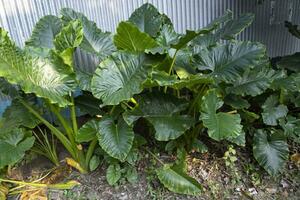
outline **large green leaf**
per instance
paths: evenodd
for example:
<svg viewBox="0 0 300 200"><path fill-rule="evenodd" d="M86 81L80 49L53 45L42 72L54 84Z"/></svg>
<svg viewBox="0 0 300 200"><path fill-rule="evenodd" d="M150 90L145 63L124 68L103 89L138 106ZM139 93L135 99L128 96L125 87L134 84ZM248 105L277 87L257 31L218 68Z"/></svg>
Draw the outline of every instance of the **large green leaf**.
<svg viewBox="0 0 300 200"><path fill-rule="evenodd" d="M177 89L187 88L191 90L195 87L200 85L201 84L206 83L204 84L212 83L212 79L211 78L207 76L202 74L191 75L187 78L178 80L176 75L170 75L166 72L153 69L151 73L149 75L148 79L144 84L145 87L165 86L166 86Z"/></svg>
<svg viewBox="0 0 300 200"><path fill-rule="evenodd" d="M237 109L242 109L246 108L246 109L250 107L250 105L248 101L244 99L240 96L235 95L231 94L227 95L226 95L224 99L225 103L225 104L229 105L234 108Z"/></svg>
<svg viewBox="0 0 300 200"><path fill-rule="evenodd" d="M66 26L62 28L61 33L57 34L54 41L55 49L61 56L64 60L65 63L71 66L73 66L73 54L75 50L75 48L79 46L81 44L83 37L83 30L81 22L78 20L74 20L76 21L70 21Z"/></svg>
<svg viewBox="0 0 300 200"><path fill-rule="evenodd" d="M202 190L202 186L194 179L175 167L171 167L170 165L164 165L164 166L156 170L157 175L161 183L167 188L171 191L174 192L182 194L193 195L198 195L200 194Z"/></svg>
<svg viewBox="0 0 300 200"><path fill-rule="evenodd" d="M92 116L104 114L104 113L100 108L101 102L102 104L101 100L98 99L94 97L91 93L85 92L83 92L83 94L75 98L75 104L80 110L82 114L86 114L86 113Z"/></svg>
<svg viewBox="0 0 300 200"><path fill-rule="evenodd" d="M185 35L182 35L179 39L177 43L171 45L171 47L178 50L183 48L187 46L189 42L193 40L196 37L202 34L206 34L210 33L213 29L214 28L205 28L195 31L187 30Z"/></svg>
<svg viewBox="0 0 300 200"><path fill-rule="evenodd" d="M157 45L156 41L147 34L142 32L134 25L129 22L120 22L117 28L117 32L115 36L114 37L114 43L117 48L122 50L126 50L132 52L143 52L147 49L150 49L156 47Z"/></svg>
<svg viewBox="0 0 300 200"><path fill-rule="evenodd" d="M300 73L291 73L288 77L285 72L278 72L278 74L276 78L272 83L271 88L274 90L280 90L282 89L288 91L290 95L293 92L300 92Z"/></svg>
<svg viewBox="0 0 300 200"><path fill-rule="evenodd" d="M224 39L234 39L235 36L241 32L247 27L251 24L254 19L254 14L250 13L247 13L243 14L236 19L233 19L229 21L219 30L218 30L216 34L220 34L222 36L219 38Z"/></svg>
<svg viewBox="0 0 300 200"><path fill-rule="evenodd" d="M152 4L146 3L134 11L131 15L129 19L129 21L137 26L141 32L144 32L148 34L153 37L155 37L157 33L160 29L162 22L163 19L158 11Z"/></svg>
<svg viewBox="0 0 300 200"><path fill-rule="evenodd" d="M264 104L262 106L263 111L262 114L263 122L268 125L275 126L277 125L277 120L281 118L286 116L288 112L288 110L287 106L281 104L279 105L278 97L275 95L271 95L273 96L268 97Z"/></svg>
<svg viewBox="0 0 300 200"><path fill-rule="evenodd" d="M23 130L19 129L14 129L14 130L8 133L4 134L0 134L0 169L8 165L12 165L14 164L24 157L26 151L30 149L33 145L35 140L34 137L24 137L24 134Z"/></svg>
<svg viewBox="0 0 300 200"><path fill-rule="evenodd" d="M21 51L9 38L6 31L0 28L0 76L6 78L6 80L12 84L19 84L25 93L34 93L38 96L48 99L52 103L56 103L63 107L71 103L64 98L64 97L74 90L75 86L75 79L71 68L65 64L62 59L55 52L50 51L50 55L44 58L40 57L32 57L25 52Z"/></svg>
<svg viewBox="0 0 300 200"><path fill-rule="evenodd" d="M194 124L193 118L187 115L180 115L179 112L185 110L187 107L187 103L174 97L170 95L157 93L159 94L147 94L141 95L138 101L138 105L132 111L128 111L123 114L125 121L130 124L142 117L146 119L154 126L155 132L155 138L160 141L166 141L177 138L183 134L188 129Z"/></svg>
<svg viewBox="0 0 300 200"><path fill-rule="evenodd" d="M253 145L253 153L255 158L259 163L268 173L272 175L276 175L282 168L284 166L285 162L288 158L289 154L288 145L282 132L278 131L270 132L272 133L262 130L257 130L257 131L254 136Z"/></svg>
<svg viewBox="0 0 300 200"><path fill-rule="evenodd" d="M13 99L19 96L19 87L17 85L13 85L11 84L3 78L1 76L0 81L0 94L3 94L8 96Z"/></svg>
<svg viewBox="0 0 300 200"><path fill-rule="evenodd" d="M63 8L60 12L64 21L69 22L77 19L81 21L83 28L83 40L80 45L80 48L84 51L89 53L94 54L102 58L106 57L116 50L113 44L112 38L112 34L108 32L102 32L97 26L95 22L89 20L81 13L75 11L69 8Z"/></svg>
<svg viewBox="0 0 300 200"><path fill-rule="evenodd" d="M95 97L100 98L103 102L104 105L115 105L119 104L122 100L129 100L133 95L141 92L143 88L142 87L142 83L146 80L147 76L147 67L144 62L145 57L142 55L132 55L124 53L120 53L112 56L101 62L92 79L92 91Z"/></svg>
<svg viewBox="0 0 300 200"><path fill-rule="evenodd" d="M292 55L285 56L277 63L280 67L288 69L295 72L300 72L300 52L298 52Z"/></svg>
<svg viewBox="0 0 300 200"><path fill-rule="evenodd" d="M55 36L59 33L62 27L62 23L60 19L57 17L52 15L48 15L43 17L38 21L33 30L30 39L26 42L26 46L30 46L38 48L43 48L52 49L54 46L54 40Z"/></svg>
<svg viewBox="0 0 300 200"><path fill-rule="evenodd" d="M76 141L79 143L85 142L89 142L93 140L96 136L96 135L99 131L100 130L99 125L99 121L92 119L94 120L91 120L86 123L79 129L77 134L76 135Z"/></svg>
<svg viewBox="0 0 300 200"><path fill-rule="evenodd" d="M275 74L274 70L271 69L267 66L265 65L261 67L257 67L253 69L249 69L249 68L245 71L241 77L237 78L237 80L233 82L233 86L231 87L226 88L226 92L228 93L232 93L238 95L243 95L241 96L248 95L255 96L261 94L267 89L270 87L271 83L273 80L274 72Z"/></svg>
<svg viewBox="0 0 300 200"><path fill-rule="evenodd" d="M297 136L295 137L300 137L300 119L289 115L289 117L288 115L284 121L284 119L280 119L279 122L280 126L283 128L284 132L284 134L288 137L292 137Z"/></svg>
<svg viewBox="0 0 300 200"><path fill-rule="evenodd" d="M59 52L61 52L65 51L69 48L72 48L77 47L81 44L83 36L83 30L81 22L78 20L73 20L75 21L71 21L64 27L62 29L56 36L54 42L55 49Z"/></svg>
<svg viewBox="0 0 300 200"><path fill-rule="evenodd" d="M265 55L265 47L261 44L257 43L243 42L236 42L234 43L230 43L225 45L221 45L216 47L211 50L204 49L199 53L194 56L194 63L198 68L200 70L208 70L212 72L211 75L213 77L217 80L222 80L228 82L233 82L247 69L252 68L260 63L262 59Z"/></svg>
<svg viewBox="0 0 300 200"><path fill-rule="evenodd" d="M0 125L0 129L7 131L11 130L17 127L22 126L30 128L34 128L36 126L40 123L40 120L39 120L32 114L20 103L16 100L13 100L11 105L7 108L3 114L3 122L2 120L3 126L1 127Z"/></svg>
<svg viewBox="0 0 300 200"><path fill-rule="evenodd" d="M178 42L179 38L179 34L176 33L172 25L166 24L164 24L159 34L157 38L156 36L156 41L159 46L149 50L150 52L154 54L157 53L164 54L162 53L167 53L170 49L171 45L175 44Z"/></svg>
<svg viewBox="0 0 300 200"><path fill-rule="evenodd" d="M222 39L228 40L233 39L241 32L247 27L251 24L254 18L254 15L250 13L242 14L239 18L235 19L233 19L233 14L229 9L225 14L208 25L208 27L214 27L218 29L213 33L206 34L197 36L193 41L193 46L198 47L201 49L206 48L208 48L216 45ZM224 26L220 27L221 23Z"/></svg>
<svg viewBox="0 0 300 200"><path fill-rule="evenodd" d="M99 123L99 127L100 127L99 131L97 134L97 138L98 136L99 143L103 150L111 156L121 161L125 161L126 158L132 147L134 138L134 133L132 127L128 125L127 124L122 118L118 120L114 120L113 118L107 116L102 119Z"/></svg>
<svg viewBox="0 0 300 200"><path fill-rule="evenodd" d="M240 124L241 120L239 114L231 114L229 113L219 112L217 114L217 110L222 107L223 103L223 102L217 95L217 94L215 90L211 90L203 97L201 107L201 114L200 118L203 122L203 124L207 129L208 127L208 135L212 138L218 141L224 139L236 138L237 137L242 133L242 125Z"/></svg>

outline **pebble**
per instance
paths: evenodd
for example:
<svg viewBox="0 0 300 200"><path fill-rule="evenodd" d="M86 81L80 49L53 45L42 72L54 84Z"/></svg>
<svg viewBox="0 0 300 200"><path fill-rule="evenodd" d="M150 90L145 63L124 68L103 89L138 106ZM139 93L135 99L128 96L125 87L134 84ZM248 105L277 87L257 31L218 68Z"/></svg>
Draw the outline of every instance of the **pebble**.
<svg viewBox="0 0 300 200"><path fill-rule="evenodd" d="M282 179L280 183L283 188L285 188L289 187L289 185L286 181Z"/></svg>
<svg viewBox="0 0 300 200"><path fill-rule="evenodd" d="M277 189L275 188L266 188L266 191L271 194L273 194L277 192Z"/></svg>
<svg viewBox="0 0 300 200"><path fill-rule="evenodd" d="M253 197L253 195L257 195L258 193L255 188L249 188L248 190L251 196L252 195Z"/></svg>

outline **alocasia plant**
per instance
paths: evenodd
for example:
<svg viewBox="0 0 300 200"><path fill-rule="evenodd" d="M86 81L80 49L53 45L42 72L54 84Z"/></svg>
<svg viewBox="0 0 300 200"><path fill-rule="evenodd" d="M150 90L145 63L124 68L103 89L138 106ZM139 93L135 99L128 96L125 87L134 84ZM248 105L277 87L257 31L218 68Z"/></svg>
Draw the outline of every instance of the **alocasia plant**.
<svg viewBox="0 0 300 200"><path fill-rule="evenodd" d="M57 138L65 147L73 158L68 160L70 165L74 166L82 172L87 172L90 160L97 142L94 138L86 152L80 143L87 140L77 139L79 136L76 108L75 93L78 88L88 89L87 82L79 82L81 74L76 68L73 59L73 55L76 48L80 48L84 51L90 52L92 47L97 50L92 51L95 55L103 56L107 54L107 50L114 50L111 37L111 34L102 32L94 23L88 20L82 15L70 10L62 9L63 17L59 18L54 16L46 16L41 19L37 23L30 38L23 49L16 46L10 39L7 32L2 29L0 31L0 76L5 78L1 80L3 86L1 91L6 94L11 96L13 103L4 113L1 128L5 133L1 134L1 141L5 144L11 144L11 136L16 135L14 146L19 153L12 156L11 160L6 159L8 155L3 151L0 155L1 158L0 167L13 164L21 158L25 151L29 149L33 145L34 137L23 133L25 129L28 130L34 129L38 124L44 124ZM50 110L56 116L54 124L46 118ZM70 110L70 117L63 116L62 111ZM100 34L102 37L101 43L96 43ZM12 94L12 90L17 91Z"/></svg>
<svg viewBox="0 0 300 200"><path fill-rule="evenodd" d="M251 24L254 18L252 14L246 13L235 19L230 11L203 28L195 31L187 30L185 34L176 33L171 21L166 15L159 13L155 7L147 3L134 11L127 21L120 22L114 35L100 30L94 22L90 21L82 14L66 8L61 10L61 17L46 16L38 22L24 49L15 46L5 31L1 28L0 47L0 61L1 91L14 99L11 107L6 110L1 125L8 132L0 135L0 142L6 145L12 145L20 154L10 161L4 153L0 153L0 167L13 164L32 146L34 138L29 134L22 133L34 128L38 124L44 124L58 139L64 145L83 172L96 168L99 163L99 155L103 156L109 164L106 176L110 185L116 184L123 174L131 183L137 175L134 165L138 158L138 148L145 143L140 134L139 127L143 126L143 131L160 142L165 142L167 151L171 152L177 147L178 160L173 164L163 162L150 151L145 148L161 165L156 171L158 178L169 190L183 194L198 195L202 189L201 185L186 172L185 157L191 150L208 151L201 139L203 134L207 134L211 139L245 146L247 135L253 138L253 156L272 176L280 171L288 157L288 149L287 138L298 138L299 120L300 81L299 70L296 66L297 60L293 55L291 67L288 63L288 58L284 58L275 66L271 66L264 45L254 42L237 40L236 36ZM97 68L89 71L77 65L72 58L77 47L84 53L91 54L99 58L100 63ZM84 113L89 114L87 121L80 128L77 123L76 105ZM54 122L46 120L49 110L56 116ZM61 113L70 110L70 119ZM75 91L81 91L79 96L75 97ZM11 143L14 134L17 142Z"/></svg>

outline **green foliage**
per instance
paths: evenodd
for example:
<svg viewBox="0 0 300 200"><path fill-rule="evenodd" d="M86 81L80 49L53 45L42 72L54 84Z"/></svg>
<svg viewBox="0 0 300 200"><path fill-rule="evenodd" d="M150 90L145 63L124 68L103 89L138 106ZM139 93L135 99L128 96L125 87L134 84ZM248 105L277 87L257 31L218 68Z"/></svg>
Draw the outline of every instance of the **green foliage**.
<svg viewBox="0 0 300 200"><path fill-rule="evenodd" d="M111 117L105 117L100 121L99 126L100 128L98 133L97 134L100 146L111 156L123 162L126 158L131 149L133 143L134 137L134 133L131 126L127 125L123 119L122 118L119 120L115 120Z"/></svg>
<svg viewBox="0 0 300 200"><path fill-rule="evenodd" d="M29 150L33 145L35 140L34 137L28 136L26 136L26 132L22 129L14 129L14 130L6 134L1 134L0 141L0 168L3 168L4 166L11 165L15 164L17 162L21 159L22 159L25 154L25 152Z"/></svg>
<svg viewBox="0 0 300 200"><path fill-rule="evenodd" d="M97 156L95 155L90 159L89 166L90 171L93 171L99 166L100 162L100 158Z"/></svg>
<svg viewBox="0 0 300 200"><path fill-rule="evenodd" d="M115 46L119 49L137 53L139 52L143 52L147 49L150 49L156 47L157 45L154 39L152 38L147 34L143 32L142 32L135 26L129 22L121 22L118 26L117 30L117 34L114 37L114 42Z"/></svg>
<svg viewBox="0 0 300 200"><path fill-rule="evenodd" d="M286 116L288 112L288 108L284 105L280 104L281 105L276 105L280 102L278 102L278 97L274 95L268 97L264 104L262 106L263 109L262 116L264 123L268 125L275 126L277 125L277 120Z"/></svg>
<svg viewBox="0 0 300 200"><path fill-rule="evenodd" d="M223 105L223 101L219 99L215 90L211 90L207 92L207 93L203 98L201 109L202 113L200 118L203 122L203 125L208 128L208 135L212 138L219 141L219 140L238 137L241 134L242 130L242 125L240 124L241 120L240 116L237 114L235 114L220 112L217 113L217 110Z"/></svg>
<svg viewBox="0 0 300 200"><path fill-rule="evenodd" d="M233 18L233 13L229 11L203 28L195 31L187 30L185 34L177 34L170 19L148 3L133 12L128 21L122 21L118 26L115 34L104 32L82 14L67 8L62 9L60 17L46 16L38 22L24 49L19 48L10 40L6 31L0 28L0 91L14 99L12 104L5 112L0 122L0 130L8 130L0 134L0 148L6 147L0 154L0 168L16 163L33 144L34 137L29 134L39 125L43 125L62 143L74 160L72 166L83 172L95 170L102 159L108 164L107 179L110 185L116 185L124 180L135 182L138 176L135 166L140 157L140 147L147 142L139 134L150 140L149 145L166 145L165 149L170 153L177 152L177 160L172 164L165 164L154 154L149 152L158 162L156 173L161 183L170 190L182 194L199 195L202 187L197 181L187 175L185 159L190 151L207 152L206 140L214 140L226 144L230 143L242 146L252 146L255 159L270 175L276 175L284 165L288 155L287 139L299 142L299 118L300 94L299 53L283 58L277 63L270 64L264 45L256 42L235 40L238 34L250 25L254 18L253 14L244 14L237 18ZM75 64L73 58L77 48L83 53L91 54L99 59L100 63L97 69L89 71ZM87 118L80 128L77 123L79 113ZM17 152L16 157L10 157L6 150L10 148ZM297 37L297 27L287 24L291 32ZM62 112L70 109L70 117L66 117ZM234 163L231 154L224 159ZM75 98L74 91L80 91L80 95ZM24 129L30 133L24 135Z"/></svg>
<svg viewBox="0 0 300 200"><path fill-rule="evenodd" d="M282 168L285 162L288 158L289 152L285 137L281 131L270 131L272 132L261 130L257 130L257 131L254 136L253 152L256 159L265 170L272 175L276 175Z"/></svg>
<svg viewBox="0 0 300 200"><path fill-rule="evenodd" d="M143 90L142 85L146 78L147 72L147 66L144 62L146 57L142 55L135 55L123 53L118 53L120 54L115 54L105 60L101 62L94 75L92 81L92 89L94 96L102 100L104 105L118 105L121 101L128 100L135 94L139 93Z"/></svg>
<svg viewBox="0 0 300 200"><path fill-rule="evenodd" d="M109 184L111 185L115 185L121 177L121 168L119 164L110 164L106 172L106 178Z"/></svg>
<svg viewBox="0 0 300 200"><path fill-rule="evenodd" d="M155 130L155 138L160 141L166 141L177 138L182 135L185 131L193 125L194 119L186 115L179 115L180 111L187 109L187 102L173 97L173 96L162 93L162 94L157 93L153 94L141 95L138 101L137 100L138 105L133 110L125 112L123 116L127 123L131 124L135 121L142 117L148 120L153 126Z"/></svg>
<svg viewBox="0 0 300 200"><path fill-rule="evenodd" d="M159 179L164 185L166 187L170 190L177 193L193 195L198 195L200 194L202 190L202 186L194 179L190 177L182 171L179 169L175 167L177 166L164 165L164 166L156 170Z"/></svg>

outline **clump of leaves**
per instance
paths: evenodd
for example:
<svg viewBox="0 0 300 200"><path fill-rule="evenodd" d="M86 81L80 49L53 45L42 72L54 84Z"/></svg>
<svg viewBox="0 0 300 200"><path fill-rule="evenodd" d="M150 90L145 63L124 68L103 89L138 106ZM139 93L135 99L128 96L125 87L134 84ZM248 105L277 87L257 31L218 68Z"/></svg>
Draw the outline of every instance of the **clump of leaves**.
<svg viewBox="0 0 300 200"><path fill-rule="evenodd" d="M242 146L246 145L245 135L249 135L254 155L259 164L272 175L278 174L288 157L287 138L294 138L299 125L299 70L295 67L286 67L284 60L276 66L271 66L264 45L256 42L236 40L236 36L252 23L254 18L253 14L244 14L235 19L230 11L203 28L195 31L187 30L185 34L176 33L170 19L150 4L144 4L132 13L127 21L120 22L114 35L102 31L84 16L70 9L62 9L60 18L53 16L46 16L39 21L24 49L17 48L9 39L6 32L1 29L0 46L0 70L2 92L14 97L15 106L5 112L3 126L17 127L20 156L16 160L3 162L2 166L15 163L33 144L34 138L29 134L19 133L22 129L28 131L41 122L48 127L66 148L84 171L89 167L94 170L100 162L95 158L91 161L94 149L98 143L104 153L100 155L113 159L107 171L108 182L113 185L118 182L122 173L122 168L132 161L132 152L136 152L140 147L139 142L141 135L166 144L169 151L180 149L182 155L196 150L203 151L208 150L201 140L206 133L212 140L225 141ZM156 171L159 180L171 191L184 194L197 195L202 192L201 185L194 179L188 176L183 162L165 163L156 158L160 164ZM73 57L76 47L99 58L101 64L93 71L88 71L75 65ZM88 121L79 128L77 124L75 105L84 113L89 115ZM49 113L50 109L55 115L57 120L48 122L40 112ZM71 119L62 115L61 111L69 107ZM16 107L30 111L16 115ZM16 129L6 129L10 138ZM75 90L81 90L80 96L75 98ZM11 139L0 139L10 145ZM65 133L61 129L53 125L61 125ZM5 157L5 153L1 153L0 158ZM87 150L82 147L90 144Z"/></svg>

